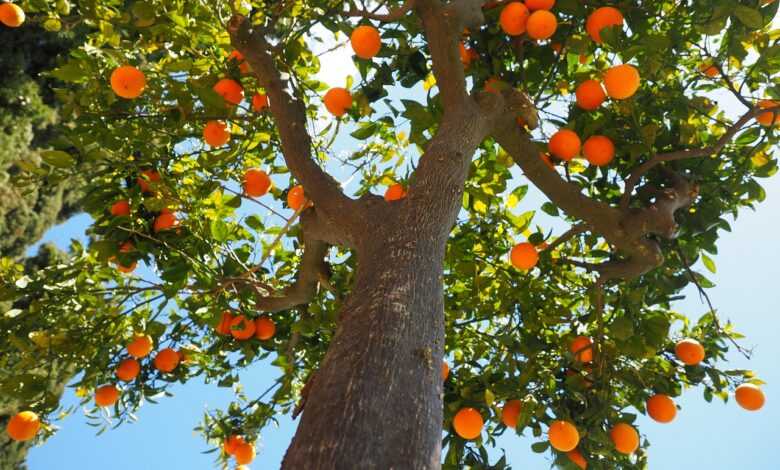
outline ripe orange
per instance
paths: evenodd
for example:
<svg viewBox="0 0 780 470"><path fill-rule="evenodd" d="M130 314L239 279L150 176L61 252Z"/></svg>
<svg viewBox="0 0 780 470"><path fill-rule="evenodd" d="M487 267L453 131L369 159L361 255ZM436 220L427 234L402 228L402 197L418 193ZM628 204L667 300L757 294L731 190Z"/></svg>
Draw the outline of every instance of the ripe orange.
<svg viewBox="0 0 780 470"><path fill-rule="evenodd" d="M154 359L154 366L159 370L166 373L171 372L176 369L180 361L180 356L178 352L171 348L164 348L158 352Z"/></svg>
<svg viewBox="0 0 780 470"><path fill-rule="evenodd" d="M589 337L583 336L577 336L571 343L569 348L571 353L573 354L578 362L589 363L593 361L593 354L592 341Z"/></svg>
<svg viewBox="0 0 780 470"><path fill-rule="evenodd" d="M631 454L639 447L639 437L638 433L634 427L626 423L618 423L610 430L610 436L617 451L624 454Z"/></svg>
<svg viewBox="0 0 780 470"><path fill-rule="evenodd" d="M483 86L484 91L497 94L500 94L502 90L506 88L506 84L502 81L495 77L489 77L485 82Z"/></svg>
<svg viewBox="0 0 780 470"><path fill-rule="evenodd" d="M224 311L216 328L216 333L223 335L230 335L230 329L231 323L233 319L233 315L228 311Z"/></svg>
<svg viewBox="0 0 780 470"><path fill-rule="evenodd" d="M271 339L274 336L276 329L275 323L269 317L263 316L255 319L255 337L258 339L263 341Z"/></svg>
<svg viewBox="0 0 780 470"><path fill-rule="evenodd" d="M96 405L100 407L105 407L113 405L118 400L119 396L119 390L113 385L104 385L96 389L94 399Z"/></svg>
<svg viewBox="0 0 780 470"><path fill-rule="evenodd" d="M256 327L255 321L247 318L243 315L239 315L234 317L231 323L231 335L238 340L246 340L251 338L255 335Z"/></svg>
<svg viewBox="0 0 780 470"><path fill-rule="evenodd" d="M205 126L203 130L203 139L210 147L220 147L226 144L230 139L230 134L224 121L209 121Z"/></svg>
<svg viewBox="0 0 780 470"><path fill-rule="evenodd" d="M598 80L590 79L578 85L575 91L576 101L577 105L584 110L591 111L599 108L606 99L606 94L603 89L601 84Z"/></svg>
<svg viewBox="0 0 780 470"><path fill-rule="evenodd" d="M293 210L297 211L305 205L303 204L311 203L306 199L303 186L297 185L289 190L287 197L287 205Z"/></svg>
<svg viewBox="0 0 780 470"><path fill-rule="evenodd" d="M550 10L555 4L555 0L525 0L525 5L528 9L532 11L537 10Z"/></svg>
<svg viewBox="0 0 780 470"><path fill-rule="evenodd" d="M586 470L588 464L584 457L579 450L575 448L567 453L567 457L576 465L581 469Z"/></svg>
<svg viewBox="0 0 780 470"><path fill-rule="evenodd" d="M531 243L523 242L514 246L510 254L510 260L512 265L517 269L526 270L532 269L538 262L539 257L536 249Z"/></svg>
<svg viewBox="0 0 780 470"><path fill-rule="evenodd" d="M388 187L384 195L384 198L387 202L399 200L405 198L407 193L403 185L399 183L397 183Z"/></svg>
<svg viewBox="0 0 780 470"><path fill-rule="evenodd" d="M124 265L119 262L116 257L112 257L112 259L116 264L117 270L123 273L130 273L134 271L137 265L137 261L133 261L128 265ZM126 253L130 252L134 250L134 245L130 242L125 242L120 246L119 251L121 253Z"/></svg>
<svg viewBox="0 0 780 470"><path fill-rule="evenodd" d="M127 358L120 362L116 370L116 375L118 379L127 382L134 380L140 372L140 365L138 361L131 358Z"/></svg>
<svg viewBox="0 0 780 470"><path fill-rule="evenodd" d="M148 355L152 351L153 347L153 341L151 337L147 335L136 335L132 342L129 343L126 348L129 355L133 356L135 358L142 358Z"/></svg>
<svg viewBox="0 0 780 470"><path fill-rule="evenodd" d="M530 38L538 40L544 40L549 38L554 35L558 25L556 16L552 13L546 10L539 10L534 12L528 17L526 25L527 33Z"/></svg>
<svg viewBox="0 0 780 470"><path fill-rule="evenodd" d="M578 431L572 423L562 420L558 420L551 423L548 432L548 440L553 448L561 452L568 452L576 448L580 439Z"/></svg>
<svg viewBox="0 0 780 470"><path fill-rule="evenodd" d="M252 99L252 109L256 112L260 112L268 106L268 98L266 94L256 93Z"/></svg>
<svg viewBox="0 0 780 470"><path fill-rule="evenodd" d="M552 42L550 46L556 53L560 53L563 49L563 48L562 44L557 42Z"/></svg>
<svg viewBox="0 0 780 470"><path fill-rule="evenodd" d="M677 411L674 401L667 395L663 394L656 394L648 399L646 403L647 412L650 417L656 421L662 423L669 423L675 419Z"/></svg>
<svg viewBox="0 0 780 470"><path fill-rule="evenodd" d="M502 423L509 428L513 429L517 427L518 419L520 415L522 404L520 400L508 400L504 405L502 409L502 416L501 414Z"/></svg>
<svg viewBox="0 0 780 470"><path fill-rule="evenodd" d="M592 165L603 166L611 162L615 155L615 147L612 141L608 137L600 135L595 135L588 138L583 145L583 153L586 158Z"/></svg>
<svg viewBox="0 0 780 470"><path fill-rule="evenodd" d="M450 370L448 363L445 361L442 362L441 371L441 375L442 381L446 381L448 377Z"/></svg>
<svg viewBox="0 0 780 470"><path fill-rule="evenodd" d="M765 402L765 396L762 390L754 384L746 383L737 387L735 391L735 399L740 406L746 410L752 411L756 411L762 408Z"/></svg>
<svg viewBox="0 0 780 470"><path fill-rule="evenodd" d="M640 76L638 70L634 67L628 64L622 64L608 69L603 78L605 87L608 95L615 99L626 99L634 95L640 86Z"/></svg>
<svg viewBox="0 0 780 470"><path fill-rule="evenodd" d="M710 63L700 64L699 70L708 77L712 78L716 77L719 73L718 67Z"/></svg>
<svg viewBox="0 0 780 470"><path fill-rule="evenodd" d="M0 6L0 22L9 27L19 27L25 22L25 13L23 9L14 3L2 3Z"/></svg>
<svg viewBox="0 0 780 470"><path fill-rule="evenodd" d="M459 410L453 420L453 428L458 435L464 439L471 440L476 438L480 435L484 422L480 413L474 408L467 407Z"/></svg>
<svg viewBox="0 0 780 470"><path fill-rule="evenodd" d="M126 216L130 215L130 206L128 200L119 200L114 203L110 208L111 215L116 216Z"/></svg>
<svg viewBox="0 0 780 470"><path fill-rule="evenodd" d="M221 79L214 85L213 90L223 98L228 105L239 105L243 100L244 96L244 92L242 87L239 83L232 79L226 78Z"/></svg>
<svg viewBox="0 0 780 470"><path fill-rule="evenodd" d="M231 435L224 441L223 445L223 449L226 454L230 455L234 455L237 447L240 445L246 443L243 437L235 435Z"/></svg>
<svg viewBox="0 0 780 470"><path fill-rule="evenodd" d="M163 209L159 215L156 218L153 225L153 229L155 233L159 233L160 231L164 231L176 227L179 223L174 213L167 209Z"/></svg>
<svg viewBox="0 0 780 470"><path fill-rule="evenodd" d="M580 153L581 145L581 141L579 137L574 131L567 129L562 129L551 136L548 146L550 153L556 157L563 160L568 161L572 159Z"/></svg>
<svg viewBox="0 0 780 470"><path fill-rule="evenodd" d="M235 447L234 453L233 455L235 459L237 464L242 465L250 464L254 459L256 454L254 445L252 443L244 442L239 442Z"/></svg>
<svg viewBox="0 0 780 470"><path fill-rule="evenodd" d="M267 193L271 185L271 180L266 172L258 168L252 168L245 171L243 185L245 194L251 197L261 197Z"/></svg>
<svg viewBox="0 0 780 470"><path fill-rule="evenodd" d="M146 79L144 73L132 66L127 65L116 68L112 73L110 79L110 84L113 91L119 96L126 99L133 99L139 97L142 93L146 85Z"/></svg>
<svg viewBox="0 0 780 470"><path fill-rule="evenodd" d="M234 49L228 56L228 61L234 60L237 64L241 73L246 74L250 72L250 68L249 64L245 60L245 56L240 52Z"/></svg>
<svg viewBox="0 0 780 470"><path fill-rule="evenodd" d="M602 39L600 33L603 28L611 26L621 26L624 21L624 17L620 11L613 7L602 7L595 10L586 20L586 31L596 43L601 43Z"/></svg>
<svg viewBox="0 0 780 470"><path fill-rule="evenodd" d="M16 414L10 418L6 426L6 431L9 437L15 441L27 441L33 439L39 430L41 425L40 420L37 414L31 411L23 411Z"/></svg>
<svg viewBox="0 0 780 470"><path fill-rule="evenodd" d="M141 172L141 174L137 177L136 181L140 188L143 193L155 193L152 189L161 179L160 175L157 171L149 169Z"/></svg>
<svg viewBox="0 0 780 470"><path fill-rule="evenodd" d="M702 345L697 340L688 338L690 339L685 339L678 342L675 347L675 353L679 360L680 360L687 365L692 366L699 364L705 357L705 351Z"/></svg>
<svg viewBox="0 0 780 470"><path fill-rule="evenodd" d="M356 55L363 59L370 59L377 55L381 48L381 38L378 30L372 26L362 25L354 29L350 37L351 46Z"/></svg>
<svg viewBox="0 0 780 470"><path fill-rule="evenodd" d="M463 65L467 68L470 64L472 59L472 55L470 50L466 48L463 42L459 42L459 52L461 61Z"/></svg>
<svg viewBox="0 0 780 470"><path fill-rule="evenodd" d="M776 125L780 125L780 101L768 100L762 100L757 104L761 109L765 109L779 107L776 109L762 113L757 117L757 121L762 125L766 127L770 127L773 123Z"/></svg>
<svg viewBox="0 0 780 470"><path fill-rule="evenodd" d="M528 20L529 14L528 8L523 4L519 2L511 2L502 9L499 20L502 30L507 34L514 36L523 34L526 30L526 25Z"/></svg>
<svg viewBox="0 0 780 470"><path fill-rule="evenodd" d="M344 88L340 88L332 88L323 96L323 101L327 110L336 117L342 117L352 105L352 97L349 91Z"/></svg>

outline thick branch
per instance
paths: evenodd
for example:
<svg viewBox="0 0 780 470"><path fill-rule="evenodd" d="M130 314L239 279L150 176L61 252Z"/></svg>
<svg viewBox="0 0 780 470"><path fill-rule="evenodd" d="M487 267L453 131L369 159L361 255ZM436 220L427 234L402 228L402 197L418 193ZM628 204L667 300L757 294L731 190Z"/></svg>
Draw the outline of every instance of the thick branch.
<svg viewBox="0 0 780 470"><path fill-rule="evenodd" d="M269 97L270 109L278 128L284 159L296 179L302 183L308 197L331 217L340 220L352 213L357 203L344 195L337 181L325 172L313 158L311 138L306 128L307 120L304 102L295 98L287 91L287 83L282 79L270 52L271 48L259 27L254 29L246 18L240 15L234 15L229 22L228 29L233 46L243 54Z"/></svg>
<svg viewBox="0 0 780 470"><path fill-rule="evenodd" d="M391 22L396 21L404 17L414 6L415 0L407 0L399 7L394 9L390 9L388 13L379 13L366 11L352 8L344 14L347 16L365 18L383 22Z"/></svg>
<svg viewBox="0 0 780 470"><path fill-rule="evenodd" d="M764 112L770 112L774 110L780 113L780 106L775 108L755 108L746 113L723 134L714 145L702 148L683 150L659 154L655 155L647 161L635 168L630 175L625 184L625 189L620 202L620 208L626 208L629 206L632 194L634 189L639 182L642 176L661 163L672 161L709 156L720 152L748 122Z"/></svg>

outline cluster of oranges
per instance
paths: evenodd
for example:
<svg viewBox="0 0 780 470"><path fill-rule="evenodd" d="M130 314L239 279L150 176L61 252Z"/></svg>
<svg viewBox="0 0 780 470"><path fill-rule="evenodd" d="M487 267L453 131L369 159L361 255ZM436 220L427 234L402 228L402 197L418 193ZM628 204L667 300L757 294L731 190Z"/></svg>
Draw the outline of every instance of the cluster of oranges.
<svg viewBox="0 0 780 470"><path fill-rule="evenodd" d="M548 439L551 446L558 451L565 453L577 465L583 469L587 468L587 461L578 449L580 434L573 422L566 420L555 420L550 425L548 431ZM453 418L453 428L458 435L464 439L471 440L480 436L484 423L483 418L479 411L471 407L466 407L459 410ZM628 455L632 454L638 449L640 441L638 432L630 423L618 422L609 429L609 434L616 451ZM676 405L670 396L658 392L646 400L647 415L659 423L669 423L675 419L677 412ZM695 339L687 338L675 343L675 354L678 360L686 366L696 366L705 359L705 348ZM763 407L766 398L759 387L746 382L735 389L735 400L744 409L754 411ZM569 351L576 362L587 371L594 358L592 340L586 336L576 336L569 344ZM516 399L506 401L501 410L501 422L509 428L516 428L522 411L522 402ZM442 377L445 381L450 370L445 361L442 368Z"/></svg>
<svg viewBox="0 0 780 470"><path fill-rule="evenodd" d="M264 341L271 339L274 335L276 331L276 326L272 319L266 316L259 317L254 320L243 315L233 315L229 310L222 313L219 323L216 328L216 332L221 335L230 335L239 341L243 341L255 338Z"/></svg>
<svg viewBox="0 0 780 470"><path fill-rule="evenodd" d="M254 444L245 440L242 436L236 435L231 435L223 442L223 450L225 454L233 457L238 465L245 465L249 464L254 460L256 453Z"/></svg>

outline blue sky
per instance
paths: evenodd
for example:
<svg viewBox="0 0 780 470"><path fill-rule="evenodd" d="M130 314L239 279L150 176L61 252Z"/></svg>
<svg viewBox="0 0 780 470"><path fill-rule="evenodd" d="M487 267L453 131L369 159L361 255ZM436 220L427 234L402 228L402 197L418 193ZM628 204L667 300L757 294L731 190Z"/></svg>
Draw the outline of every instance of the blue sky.
<svg viewBox="0 0 780 470"><path fill-rule="evenodd" d="M780 369L776 365L776 358L780 357L780 341L775 340L780 328L780 316L776 310L776 288L780 259L775 230L780 227L773 217L780 212L780 179L766 179L767 200L755 212L744 210L733 225L735 232L722 234L716 261L719 273L710 277L718 286L708 292L722 317L734 321L739 331L746 335L745 346L755 346L754 359L750 362L733 353L731 365L736 368L753 368L766 383L767 404L761 412L751 413L743 410L734 403L704 402L701 389L688 389L678 401L682 408L673 424L662 425L639 416L640 429L650 442L650 470L685 469L776 469L777 424L780 420L780 394L775 386L780 380ZM232 400L232 391L193 381L172 387L173 398L162 399L158 405L147 404L137 413L139 421L98 436L79 411L60 422L61 430L42 446L31 450L28 463L31 470L91 470L202 469L215 468L215 454L201 454L209 448L200 435L192 431L206 409L223 408ZM265 428L253 469L277 469L297 424L283 416L279 428ZM515 469L543 469L550 467L550 455L531 453L532 438L506 435L499 442ZM242 372L241 380L249 396L260 394L277 376L277 370L266 363L260 363ZM50 230L44 238L65 248L71 238L81 238L90 218L82 215ZM329 69L338 70L339 76L323 76L323 80L334 85L343 85L343 77L354 68L348 57L338 56L328 62ZM686 299L675 304L678 310L695 319L707 308L691 289ZM516 209L520 212L538 208L545 199L535 190ZM70 389L62 401L65 406L78 403ZM542 215L535 222L561 227ZM340 139L340 146L347 148L347 143ZM493 454L497 459L501 451L497 449ZM517 184L524 183L518 173Z"/></svg>

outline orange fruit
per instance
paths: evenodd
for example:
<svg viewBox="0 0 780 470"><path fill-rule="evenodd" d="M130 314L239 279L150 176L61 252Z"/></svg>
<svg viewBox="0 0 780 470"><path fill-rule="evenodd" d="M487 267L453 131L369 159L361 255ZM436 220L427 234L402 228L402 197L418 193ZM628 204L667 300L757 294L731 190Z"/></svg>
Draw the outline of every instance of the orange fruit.
<svg viewBox="0 0 780 470"><path fill-rule="evenodd" d="M511 2L502 9L499 20L502 30L507 34L514 36L523 34L526 30L526 25L528 20L529 14L528 8L523 4L519 2Z"/></svg>
<svg viewBox="0 0 780 470"><path fill-rule="evenodd" d="M237 447L240 445L246 443L243 437L235 435L231 435L224 441L223 445L223 449L226 454L230 455L234 455Z"/></svg>
<svg viewBox="0 0 780 470"><path fill-rule="evenodd" d="M233 337L239 340L246 340L251 338L255 335L256 327L255 321L247 318L243 315L238 315L232 319L230 332Z"/></svg>
<svg viewBox="0 0 780 470"><path fill-rule="evenodd" d="M136 358L142 358L148 355L152 351L153 347L153 341L151 337L147 335L136 335L134 339L126 347L128 354Z"/></svg>
<svg viewBox="0 0 780 470"><path fill-rule="evenodd" d="M586 20L586 31L596 43L601 43L602 39L600 35L602 29L611 26L621 26L624 21L624 17L620 11L613 7L602 7L595 10Z"/></svg>
<svg viewBox="0 0 780 470"><path fill-rule="evenodd" d="M567 457L576 465L581 469L586 470L588 464L584 457L579 450L575 448L567 453Z"/></svg>
<svg viewBox="0 0 780 470"><path fill-rule="evenodd" d="M127 358L120 362L116 370L116 374L117 378L123 381L128 382L133 380L137 377L140 372L140 365L138 361L131 358Z"/></svg>
<svg viewBox="0 0 780 470"><path fill-rule="evenodd" d="M10 418L6 426L6 431L9 437L15 441L27 441L33 439L39 430L41 425L40 420L37 414L31 411L23 411L16 414Z"/></svg>
<svg viewBox="0 0 780 470"><path fill-rule="evenodd" d="M213 90L223 98L228 105L238 105L243 101L244 93L242 86L235 80L227 78L221 79L214 85Z"/></svg>
<svg viewBox="0 0 780 470"><path fill-rule="evenodd" d="M323 101L327 110L336 117L342 117L352 105L352 97L349 91L344 88L337 88L332 88L323 96Z"/></svg>
<svg viewBox="0 0 780 470"><path fill-rule="evenodd" d="M650 417L656 421L662 423L669 423L676 417L677 409L673 400L668 395L662 394L656 394L648 399L646 403L647 412Z"/></svg>
<svg viewBox="0 0 780 470"><path fill-rule="evenodd" d="M293 210L297 211L305 205L308 202L305 196L304 189L302 185L297 185L289 190L287 197L287 205Z"/></svg>
<svg viewBox="0 0 780 470"><path fill-rule="evenodd" d="M691 366L699 364L705 357L705 351L702 345L697 340L688 338L690 339L685 339L678 342L675 347L675 353L679 360L680 360L685 364Z"/></svg>
<svg viewBox="0 0 780 470"><path fill-rule="evenodd" d="M96 405L100 407L105 407L113 405L118 400L119 396L119 390L113 385L104 385L96 389L94 399Z"/></svg>
<svg viewBox="0 0 780 470"><path fill-rule="evenodd" d="M252 168L245 171L243 185L245 194L251 197L260 197L267 193L271 185L271 180L266 172L257 168Z"/></svg>
<svg viewBox="0 0 780 470"><path fill-rule="evenodd" d="M155 184L159 182L161 178L159 173L153 170L149 169L141 172L141 174L137 177L136 181L140 188L143 193L153 193L152 188Z"/></svg>
<svg viewBox="0 0 780 470"><path fill-rule="evenodd" d="M551 423L548 432L548 440L553 448L561 452L568 452L576 448L580 439L578 431L572 423L562 420L556 420Z"/></svg>
<svg viewBox="0 0 780 470"><path fill-rule="evenodd" d="M775 125L780 125L780 101L768 100L763 100L758 103L758 105L761 109L765 109L779 107L776 109L762 113L756 118L759 123L764 126L767 127L771 126L774 122Z"/></svg>
<svg viewBox="0 0 780 470"><path fill-rule="evenodd" d="M163 209L159 215L156 218L153 225L153 229L155 233L159 233L160 231L164 231L176 227L179 223L174 213L167 209Z"/></svg>
<svg viewBox="0 0 780 470"><path fill-rule="evenodd" d="M137 262L133 261L128 265L124 265L120 263L117 262L116 267L117 270L123 273L130 273L134 271L137 266Z"/></svg>
<svg viewBox="0 0 780 470"><path fill-rule="evenodd" d="M388 187L384 195L384 199L389 202L399 200L405 198L407 193L403 185L399 183L397 183Z"/></svg>
<svg viewBox="0 0 780 470"><path fill-rule="evenodd" d="M139 97L142 93L146 85L146 79L144 73L134 67L129 65L125 65L114 69L110 78L110 84L113 91L119 96L126 99L133 99Z"/></svg>
<svg viewBox="0 0 780 470"><path fill-rule="evenodd" d="M578 85L575 91L576 102L579 107L587 111L591 111L599 108L606 99L606 94L603 89L601 84L598 80L590 79L584 81Z"/></svg>
<svg viewBox="0 0 780 470"><path fill-rule="evenodd" d="M114 203L110 208L111 215L116 216L126 216L130 215L130 206L128 200L119 200Z"/></svg>
<svg viewBox="0 0 780 470"><path fill-rule="evenodd" d="M220 147L226 144L230 139L230 134L224 121L209 121L205 126L203 130L203 139L210 147Z"/></svg>
<svg viewBox="0 0 780 470"><path fill-rule="evenodd" d="M448 363L445 361L442 362L441 371L441 375L442 381L446 381L448 377L450 370Z"/></svg>
<svg viewBox="0 0 780 470"><path fill-rule="evenodd" d="M583 336L577 336L571 343L569 348L571 353L574 355L576 360L583 363L589 363L593 361L593 354L592 341L589 337Z"/></svg>
<svg viewBox="0 0 780 470"><path fill-rule="evenodd" d="M554 134L550 139L548 146L551 154L562 160L568 161L572 159L580 153L581 143L579 136L574 131L567 129L561 129Z"/></svg>
<svg viewBox="0 0 780 470"><path fill-rule="evenodd" d="M483 86L484 90L487 92L499 94L507 86L504 82L495 77L489 77L485 82Z"/></svg>
<svg viewBox="0 0 780 470"><path fill-rule="evenodd" d="M155 367L162 372L168 373L176 369L181 359L179 353L175 350L171 348L164 348L158 352L153 361Z"/></svg>
<svg viewBox="0 0 780 470"><path fill-rule="evenodd" d="M267 107L269 102L266 94L256 93L252 99L252 109L256 112L260 112Z"/></svg>
<svg viewBox="0 0 780 470"><path fill-rule="evenodd" d="M553 42L550 46L556 53L560 53L561 52L563 48L562 44L557 42Z"/></svg>
<svg viewBox="0 0 780 470"><path fill-rule="evenodd" d="M234 50L228 56L228 61L232 60L236 62L238 66L241 73L246 74L250 72L250 68L249 64L245 61L245 57L240 51Z"/></svg>
<svg viewBox="0 0 780 470"><path fill-rule="evenodd" d="M377 55L381 48L381 38L378 30L372 26L362 25L354 29L350 37L351 46L356 55L363 59L370 59Z"/></svg>
<svg viewBox="0 0 780 470"><path fill-rule="evenodd" d="M608 95L615 99L626 99L634 95L640 86L640 76L638 70L634 67L628 64L623 64L609 68L603 77L605 87Z"/></svg>
<svg viewBox="0 0 780 470"><path fill-rule="evenodd" d="M550 10L555 4L555 0L525 0L525 5L528 9L532 11L537 10Z"/></svg>
<svg viewBox="0 0 780 470"><path fill-rule="evenodd" d="M0 6L0 22L9 27L19 27L25 22L25 13L23 9L14 3L2 3Z"/></svg>
<svg viewBox="0 0 780 470"><path fill-rule="evenodd" d="M615 147L612 141L608 137L600 135L595 135L588 138L583 145L583 153L586 158L592 165L603 166L611 162L615 155Z"/></svg>
<svg viewBox="0 0 780 470"><path fill-rule="evenodd" d="M538 40L544 40L549 38L554 35L558 25L556 16L552 13L546 10L538 10L531 13L527 20L526 27L527 33L530 38Z"/></svg>
<svg viewBox="0 0 780 470"><path fill-rule="evenodd" d="M223 311L220 320L216 328L216 333L223 335L231 335L230 329L231 323L233 319L233 315L228 311Z"/></svg>
<svg viewBox="0 0 780 470"><path fill-rule="evenodd" d="M518 419L520 415L522 404L520 400L508 400L504 405L502 409L502 413L501 418L503 424L509 428L513 429L517 427Z"/></svg>
<svg viewBox="0 0 780 470"><path fill-rule="evenodd" d="M618 423L610 430L610 436L617 451L624 454L632 454L639 446L639 437L638 433L634 427L626 423Z"/></svg>
<svg viewBox="0 0 780 470"><path fill-rule="evenodd" d="M762 390L754 384L746 383L737 387L735 391L735 399L740 406L746 410L752 411L756 411L762 408L765 402L765 396Z"/></svg>
<svg viewBox="0 0 780 470"><path fill-rule="evenodd" d="M476 438L480 435L484 422L480 413L474 408L467 407L459 410L453 420L453 428L458 435L464 439L471 440Z"/></svg>
<svg viewBox="0 0 780 470"><path fill-rule="evenodd" d="M255 319L255 337L258 339L263 341L271 339L274 336L276 329L275 323L269 317L263 316Z"/></svg>
<svg viewBox="0 0 780 470"><path fill-rule="evenodd" d="M243 465L250 464L254 459L256 454L254 445L251 443L243 442L239 442L235 447L233 455L235 459L237 464Z"/></svg>
<svg viewBox="0 0 780 470"><path fill-rule="evenodd" d="M465 68L470 65L472 59L472 55L469 49L466 48L463 42L459 42L459 52L461 61Z"/></svg>
<svg viewBox="0 0 780 470"><path fill-rule="evenodd" d="M700 65L699 69L702 73L708 77L713 78L719 75L719 71L718 67L712 64L706 64L706 63Z"/></svg>
<svg viewBox="0 0 780 470"><path fill-rule="evenodd" d="M539 259L537 250L531 243L523 242L514 246L510 254L510 260L512 265L517 269L526 270L532 269L537 264Z"/></svg>

